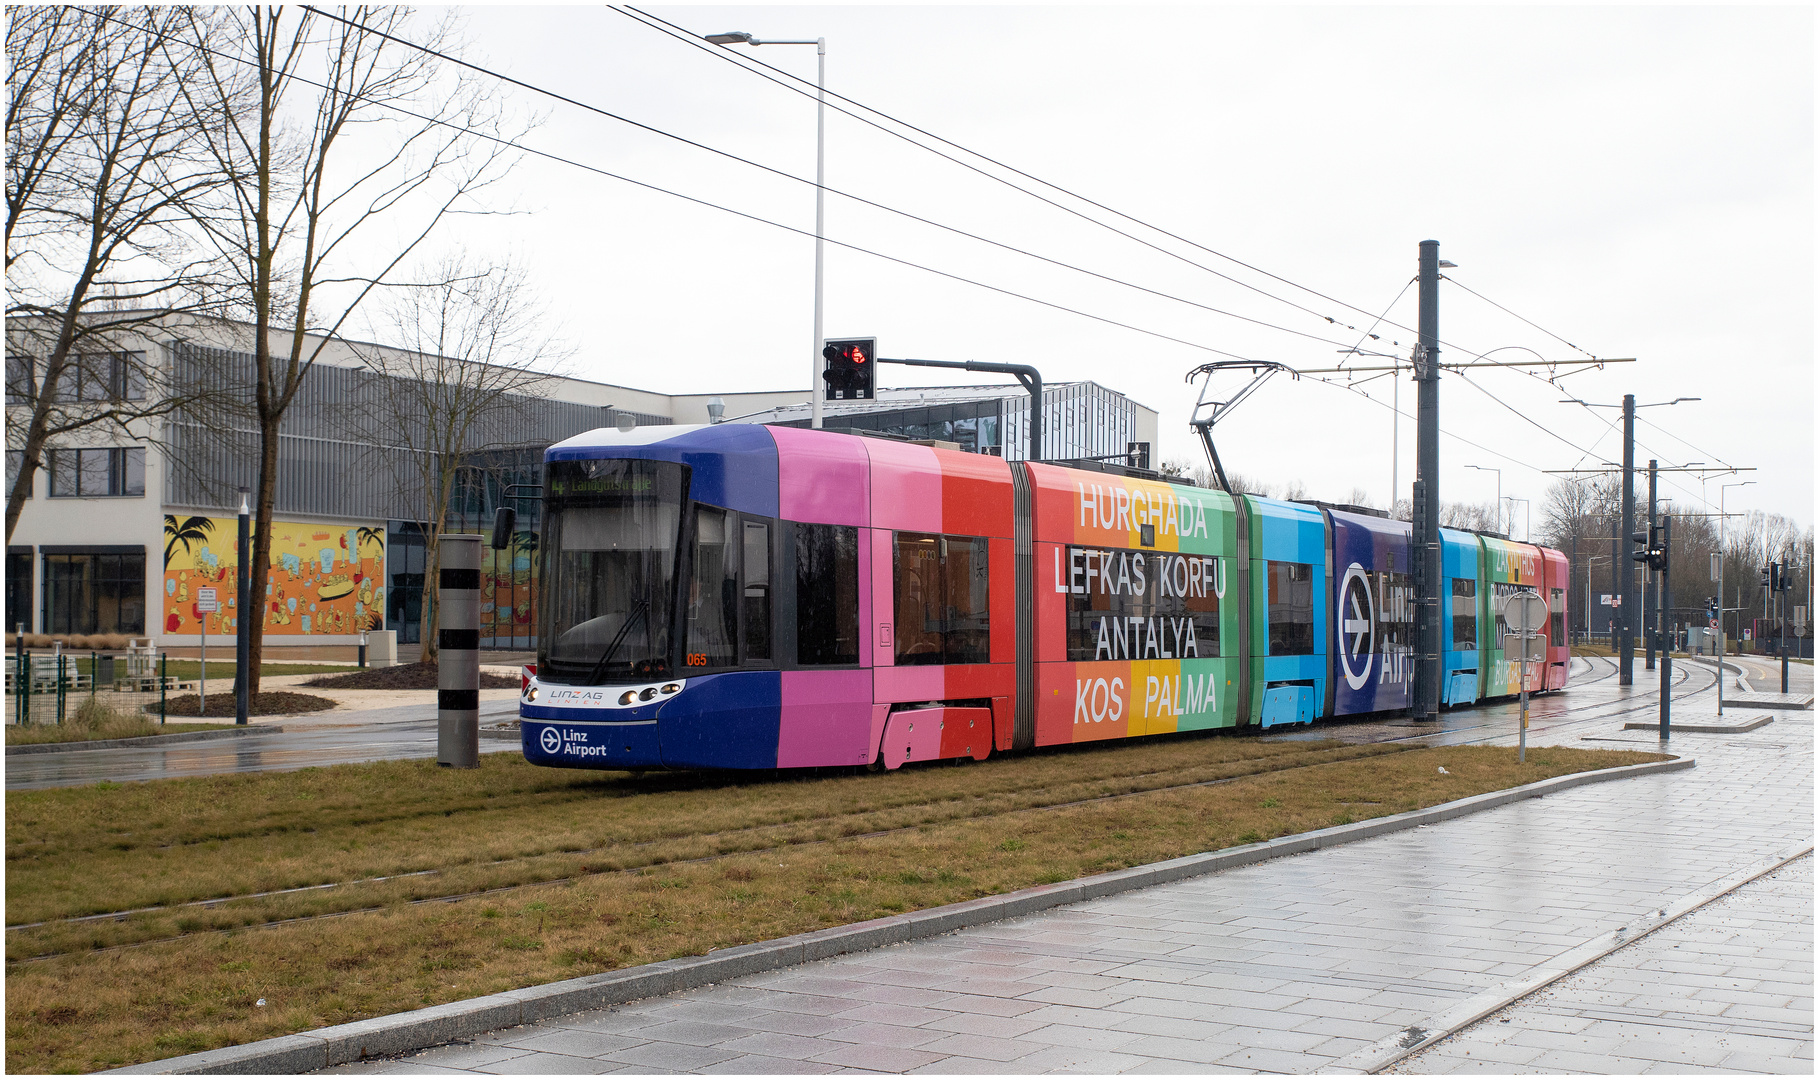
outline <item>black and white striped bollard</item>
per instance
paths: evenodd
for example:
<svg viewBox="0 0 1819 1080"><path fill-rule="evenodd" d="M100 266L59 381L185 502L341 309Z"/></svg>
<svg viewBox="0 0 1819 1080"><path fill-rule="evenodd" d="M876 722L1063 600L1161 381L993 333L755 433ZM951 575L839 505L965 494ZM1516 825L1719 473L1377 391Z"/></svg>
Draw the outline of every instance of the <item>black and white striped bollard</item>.
<svg viewBox="0 0 1819 1080"><path fill-rule="evenodd" d="M481 536L476 534L444 534L440 539L440 565L438 587L439 630L438 765L454 768L476 768L478 764L478 622L479 611Z"/></svg>

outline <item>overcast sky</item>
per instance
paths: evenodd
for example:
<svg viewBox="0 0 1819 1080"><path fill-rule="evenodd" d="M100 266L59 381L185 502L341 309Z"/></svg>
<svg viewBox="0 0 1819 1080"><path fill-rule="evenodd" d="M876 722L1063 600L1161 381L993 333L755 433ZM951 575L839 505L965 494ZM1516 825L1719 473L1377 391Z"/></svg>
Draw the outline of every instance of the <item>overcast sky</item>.
<svg viewBox="0 0 1819 1080"><path fill-rule="evenodd" d="M1765 509L1813 523L1813 18L1810 8L741 7L649 8L695 34L742 29L763 38L826 38L829 89L1188 240L1175 241L1045 188L1045 194L1165 248L1156 251L829 110L827 186L1102 275L1096 279L828 195L827 237L1032 298L1020 298L829 244L825 325L829 336L877 335L883 356L1030 362L1050 381L1093 379L1161 412L1161 457L1203 461L1186 423L1194 397L1184 373L1223 352L1308 369L1334 367L1376 315L1414 327L1417 243L1432 238L1456 268L1440 289L1442 361L1637 357L1548 386L1545 371L1484 370L1442 377L1442 499L1488 503L1497 492L1541 502L1553 470L1621 460L1616 411L1558 402L1704 399L1640 412L1637 459L1758 467L1756 474L1663 482L1670 498L1717 503L1719 484L1755 478L1727 495L1727 510ZM493 194L526 212L444 233L482 256L518 255L574 348L572 375L674 393L805 387L812 342L813 189L580 109L503 86L499 92L547 116L527 145L800 230L792 232L568 166L529 158ZM814 102L605 7L465 8L466 55L543 88L806 179L814 177ZM1340 501L1359 488L1380 506L1391 496L1391 382L1385 377L1351 390L1278 376L1215 431L1226 468ZM813 46L729 49L813 80ZM1414 332L1383 324L1366 347L1406 356ZM884 368L886 386L967 381L924 370ZM1401 494L1413 479L1413 419L1401 429ZM1404 374L1402 406L1412 418L1415 390Z"/></svg>

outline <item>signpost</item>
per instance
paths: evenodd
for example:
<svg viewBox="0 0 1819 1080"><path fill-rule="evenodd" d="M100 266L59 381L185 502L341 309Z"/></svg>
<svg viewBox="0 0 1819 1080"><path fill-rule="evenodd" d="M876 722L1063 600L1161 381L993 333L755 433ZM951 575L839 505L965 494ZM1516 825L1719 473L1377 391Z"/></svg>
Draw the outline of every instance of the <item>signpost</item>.
<svg viewBox="0 0 1819 1080"><path fill-rule="evenodd" d="M1505 624L1517 630L1505 637L1504 648L1506 657L1513 653L1520 657L1519 704L1519 763L1525 762L1528 719L1528 666L1531 660L1539 663L1545 659L1539 628L1547 623L1548 613L1546 601L1539 593L1530 590L1510 595L1503 604L1502 613Z"/></svg>
<svg viewBox="0 0 1819 1080"><path fill-rule="evenodd" d="M206 641L208 621L207 616L219 611L216 587L202 587L197 590L195 610L201 621L200 677L198 681L198 687L200 702L200 714L206 717Z"/></svg>

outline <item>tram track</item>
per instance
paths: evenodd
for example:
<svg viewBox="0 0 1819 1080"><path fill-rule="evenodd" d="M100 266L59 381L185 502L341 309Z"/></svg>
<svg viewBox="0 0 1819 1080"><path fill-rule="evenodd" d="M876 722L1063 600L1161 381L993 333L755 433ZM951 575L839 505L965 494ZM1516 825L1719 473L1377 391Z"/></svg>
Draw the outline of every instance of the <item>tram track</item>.
<svg viewBox="0 0 1819 1080"><path fill-rule="evenodd" d="M732 849L695 857L658 857L627 865L548 876L509 884L428 896L400 898L329 911L222 927L196 929L88 949L66 949L7 960L8 965L34 963L75 955L96 955L172 942L205 934L224 934L274 928L408 906L454 902L591 879L646 873L659 867L707 864L769 850L798 850L840 842L886 837L928 827L1210 787L1251 776L1294 772L1365 755L1336 753L1326 759L1282 768L1245 768L1268 757L1243 758L1228 764L1239 768L1234 774L1155 785L1145 782L1190 770L1205 771L1213 766L1201 764L1068 779L1018 791L974 794L974 800L996 795L1035 801L1013 806L979 806L959 813L883 829L840 830L839 826L881 815L912 813L954 798L927 804L905 803L682 836L667 836L583 849L555 850L488 862L480 869L495 870L545 859L593 859L680 843L711 844ZM449 870L431 869L37 921L6 926L7 934L177 915L196 910L218 911L255 901L359 889L443 876ZM1464 727L1373 737L1336 750L1364 751L1385 746L1395 754L1441 745L1480 745L1509 740L1507 716ZM1531 732L1558 733L1563 729L1609 721L1656 706L1655 696L1648 694L1623 702L1606 701L1551 711L1537 722L1531 713ZM1677 665L1675 701L1709 691L1717 680L1713 670ZM1109 783L1133 788L1084 798L1043 799L1045 793ZM1616 675L1616 664L1597 656L1610 670L1575 686ZM785 830L798 834L779 840L774 835ZM1592 714L1562 718L1581 711Z"/></svg>
<svg viewBox="0 0 1819 1080"><path fill-rule="evenodd" d="M36 963L74 955L100 955L210 934L217 935L268 929L402 907L455 902L590 879L641 874L662 867L704 865L765 851L799 850L841 842L882 838L909 833L933 825L955 824L1017 814L1050 811L1222 785L1254 776L1289 773L1368 756L1378 744L1335 747L1326 759L1277 769L1244 769L1232 775L1155 785L1083 798L1070 798L1005 808L980 807L978 812L887 828L801 838L778 843L761 843L692 858L664 858L633 865L496 886L240 925L187 931L91 949L69 949L7 960L8 965ZM219 910L235 903L439 876L446 871L430 870L148 907L7 926L7 932L129 921L139 916L172 915L193 909ZM880 811L870 810L850 815L840 815L674 838L696 842L719 841L789 827L827 826ZM1184 770L1152 770L1115 777L1074 780L1037 789L1042 791L1117 781L1129 783ZM572 858L609 853L610 847L537 855L488 863L488 868L504 867L556 854ZM1398 754L1426 748L1418 743L1375 752ZM665 840L641 841L627 847L650 848Z"/></svg>
<svg viewBox="0 0 1819 1080"><path fill-rule="evenodd" d="M1606 722L1644 711L1655 712L1659 709L1658 692L1645 690L1635 696L1615 702L1610 701L1596 702L1584 706L1550 709L1537 719L1531 697L1530 732L1555 732L1574 727ZM1458 745L1483 745L1508 739L1507 723L1486 722L1464 727L1413 734L1383 741L1411 741L1446 736L1448 743ZM1711 690L1717 683L1716 673L1701 666L1677 665L1673 674L1674 688L1670 690L1670 701L1679 702ZM1576 688L1617 674L1617 665L1607 658L1597 657L1609 665L1610 671L1595 679L1573 682ZM1461 732L1486 731L1497 727L1497 733L1476 737L1457 738ZM1692 686L1695 674L1703 677ZM1587 711L1591 715L1571 715Z"/></svg>

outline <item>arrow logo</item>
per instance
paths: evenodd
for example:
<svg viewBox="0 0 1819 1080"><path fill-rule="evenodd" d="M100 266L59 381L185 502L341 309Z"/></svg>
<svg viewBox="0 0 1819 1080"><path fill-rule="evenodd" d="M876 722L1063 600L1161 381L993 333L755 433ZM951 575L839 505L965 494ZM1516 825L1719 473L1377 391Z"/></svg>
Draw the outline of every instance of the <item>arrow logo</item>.
<svg viewBox="0 0 1819 1080"><path fill-rule="evenodd" d="M1375 618L1374 601L1366 571L1355 561L1347 569L1341 584L1339 610L1341 651L1340 658L1342 671L1349 687L1354 690L1363 689L1369 682L1375 655Z"/></svg>

